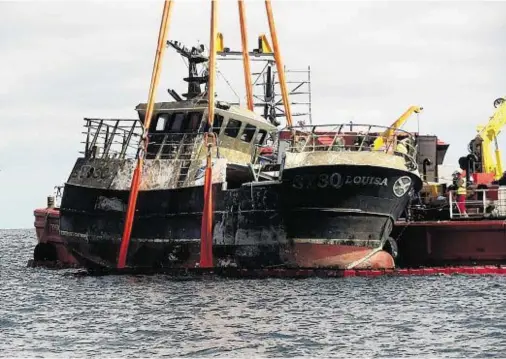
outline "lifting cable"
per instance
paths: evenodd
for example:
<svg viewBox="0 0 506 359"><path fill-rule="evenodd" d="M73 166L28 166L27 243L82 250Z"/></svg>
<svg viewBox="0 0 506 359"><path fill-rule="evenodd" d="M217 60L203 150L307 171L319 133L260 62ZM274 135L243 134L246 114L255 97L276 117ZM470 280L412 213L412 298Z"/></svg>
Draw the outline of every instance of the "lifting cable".
<svg viewBox="0 0 506 359"><path fill-rule="evenodd" d="M129 244L133 223L136 204L138 196L144 157L147 150L148 140L148 134L152 117L157 86L159 81L161 65L168 31L168 24L172 8L172 0L165 0L159 33L158 44L155 57L146 110L144 121L143 132L141 140L139 143L139 150L137 154L137 161L132 180L131 185L125 222L118 260L117 268L121 269L125 267Z"/></svg>
<svg viewBox="0 0 506 359"><path fill-rule="evenodd" d="M200 264L200 268L209 268L213 267L213 256L212 252L213 238L213 199L212 176L212 147L216 142L216 138L212 128L214 120L215 102L216 57L217 17L217 0L211 0L210 38L208 91L208 132L204 136L204 143L207 151L206 156L206 166L204 182L204 202L201 229Z"/></svg>
<svg viewBox="0 0 506 359"><path fill-rule="evenodd" d="M247 99L247 106L250 111L254 111L253 93L252 89L251 76L250 61L248 49L246 19L244 4L244 0L238 0L238 6L240 23L242 47L243 63L244 74Z"/></svg>

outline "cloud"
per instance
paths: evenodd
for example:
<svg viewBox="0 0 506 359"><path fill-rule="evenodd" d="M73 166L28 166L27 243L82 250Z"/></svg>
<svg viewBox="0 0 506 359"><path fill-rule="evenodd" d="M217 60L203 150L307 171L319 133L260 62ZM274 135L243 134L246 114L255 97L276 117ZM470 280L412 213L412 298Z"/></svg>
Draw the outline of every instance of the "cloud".
<svg viewBox="0 0 506 359"><path fill-rule="evenodd" d="M506 58L506 48L500 44L506 35L506 28L502 17L506 9L505 2L414 2L272 1L283 58L287 68L311 67L313 119L315 123L366 122L385 125L391 123L412 104L425 107L418 123L415 116L406 124L406 129L438 134L442 139L451 143L447 158L448 163L455 163L460 155L466 154L467 142L474 136L476 124L485 123L493 111L492 102L497 97L506 95L501 75ZM136 117L133 109L137 103L146 101L163 1L151 1L66 1L0 2L0 111L2 127L0 146L0 188L6 189L3 200L10 205L0 209L0 227L32 227L32 209L43 205L53 186L65 180L82 146L82 117ZM209 38L209 2L201 0L175 2L169 37L192 46L198 41L207 45ZM222 1L219 12L219 30L224 33L226 45L234 49L241 49L236 1ZM180 77L187 69L177 54L167 51L157 100L167 99L166 87L185 90ZM257 35L268 32L263 1L246 1L250 48L255 46ZM244 97L241 67L220 61L220 69L240 96ZM218 89L225 98L234 101L235 95L222 80Z"/></svg>

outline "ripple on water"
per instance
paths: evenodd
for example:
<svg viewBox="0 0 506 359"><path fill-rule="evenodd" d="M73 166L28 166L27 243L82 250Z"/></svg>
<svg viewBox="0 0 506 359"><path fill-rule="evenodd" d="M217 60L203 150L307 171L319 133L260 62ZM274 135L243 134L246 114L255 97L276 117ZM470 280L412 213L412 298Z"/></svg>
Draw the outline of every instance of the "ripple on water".
<svg viewBox="0 0 506 359"><path fill-rule="evenodd" d="M282 280L277 279L255 280L237 280L169 281L165 276L78 278L66 275L70 272L28 268L24 265L31 255L35 241L34 230L0 231L0 263L2 304L0 310L0 353L7 357L61 357L98 356L103 357L210 356L272 356L391 357L396 356L439 357L490 357L501 355L506 348L504 336L506 321L505 277L486 276L482 277L451 276L427 277Z"/></svg>

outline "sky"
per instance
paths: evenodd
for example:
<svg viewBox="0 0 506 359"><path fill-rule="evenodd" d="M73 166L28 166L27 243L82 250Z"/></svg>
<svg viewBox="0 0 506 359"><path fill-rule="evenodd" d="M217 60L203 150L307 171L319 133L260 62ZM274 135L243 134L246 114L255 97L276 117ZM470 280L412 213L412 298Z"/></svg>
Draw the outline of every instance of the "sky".
<svg viewBox="0 0 506 359"><path fill-rule="evenodd" d="M457 158L467 154L467 143L475 136L477 124L486 122L493 112L493 100L506 96L504 65L506 61L506 23L503 18L506 2L432 2L298 1L272 0L281 53L287 68L297 69L311 66L312 110L313 124L350 122L389 125L411 105L423 106L424 110L418 119L413 116L404 128L438 136L450 145L445 164L457 166ZM65 183L82 146L84 117L121 118L136 118L135 105L146 101L163 5L162 0L134 1L70 1L0 1L0 134L0 190L3 204L0 208L0 228L29 228L33 226L33 210L45 205L55 186ZM208 45L210 2L201 0L180 0L175 3L169 30L169 39L181 41L190 46L198 42ZM166 90L169 86L183 93L185 65L178 55L168 49L163 60L163 70L156 100L170 100ZM236 1L221 0L219 11L219 31L224 34L226 46L238 51L241 45ZM250 49L255 47L258 34L269 33L263 0L246 1ZM243 79L240 67L220 61L219 68L233 88L244 99ZM234 101L221 84L223 100Z"/></svg>

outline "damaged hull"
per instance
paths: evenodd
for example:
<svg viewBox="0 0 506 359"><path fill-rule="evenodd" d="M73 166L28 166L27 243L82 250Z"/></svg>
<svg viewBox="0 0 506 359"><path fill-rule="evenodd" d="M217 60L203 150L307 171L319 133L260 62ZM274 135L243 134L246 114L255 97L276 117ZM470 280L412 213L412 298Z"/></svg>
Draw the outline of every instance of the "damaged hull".
<svg viewBox="0 0 506 359"><path fill-rule="evenodd" d="M279 181L245 183L237 188L227 189L224 183L213 183L214 213L213 238L213 253L216 267L235 266L243 268L264 268L274 266L324 268L392 268L394 263L391 253L395 251L395 244L389 238L393 223L401 214L410 198L408 194L419 179L406 171L381 167L349 165L328 165L285 169ZM177 267L192 268L198 265L200 250L200 232L203 202L203 189L201 185L182 188L158 189L145 189L140 191L126 266L157 268ZM60 232L67 246L83 267L116 267L129 190L105 183L84 183L73 177L65 186L60 212ZM410 177L410 182L402 196L396 196L392 190L400 177Z"/></svg>
<svg viewBox="0 0 506 359"><path fill-rule="evenodd" d="M295 244L295 258L298 265L304 267L375 268L393 268L397 250L395 241L390 237L394 222L399 218L409 201L411 191L422 186L418 175L403 170L378 166L341 164L298 167L283 170L283 184L285 207L290 209L290 214L287 218L287 234Z"/></svg>
<svg viewBox="0 0 506 359"><path fill-rule="evenodd" d="M199 261L203 195L203 187L186 188L140 192L137 203L137 210L132 231L127 262L129 266L154 267L194 267ZM214 205L213 248L216 265L232 263L242 266L280 264L280 245L287 243L276 202L269 199L276 185L246 187L230 190L222 190L219 184L213 186ZM128 191L105 191L69 185L65 189L61 204L60 232L69 247L81 261L84 266L116 266L125 215L124 211L113 211L97 210L95 203L99 203L103 198L114 198L118 202L127 203ZM251 195L256 199L251 201ZM74 203L78 203L78 209Z"/></svg>

